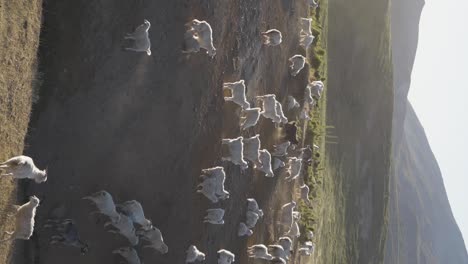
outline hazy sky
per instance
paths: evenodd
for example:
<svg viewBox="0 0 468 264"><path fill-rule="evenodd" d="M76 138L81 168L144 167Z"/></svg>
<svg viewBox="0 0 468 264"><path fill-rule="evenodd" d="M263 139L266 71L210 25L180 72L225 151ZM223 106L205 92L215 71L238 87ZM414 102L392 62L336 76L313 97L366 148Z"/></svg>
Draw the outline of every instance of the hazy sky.
<svg viewBox="0 0 468 264"><path fill-rule="evenodd" d="M463 234L466 246L468 239L468 84L468 1L464 0L426 0L420 24L420 31L418 48L413 72L409 98L424 128L443 175L445 185L454 216Z"/></svg>

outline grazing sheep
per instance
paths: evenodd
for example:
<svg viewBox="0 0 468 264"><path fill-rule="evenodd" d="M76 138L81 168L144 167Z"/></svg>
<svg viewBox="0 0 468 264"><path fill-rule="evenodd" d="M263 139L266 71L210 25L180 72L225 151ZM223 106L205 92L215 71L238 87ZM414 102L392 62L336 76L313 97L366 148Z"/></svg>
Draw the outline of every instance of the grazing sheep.
<svg viewBox="0 0 468 264"><path fill-rule="evenodd" d="M310 106L314 106L315 104L315 100L314 100L312 92L312 88L311 84L308 84L305 89L304 92L304 102L308 104Z"/></svg>
<svg viewBox="0 0 468 264"><path fill-rule="evenodd" d="M304 34L300 36L300 46L304 47L304 49L308 49L309 47L313 42L315 38L312 34Z"/></svg>
<svg viewBox="0 0 468 264"><path fill-rule="evenodd" d="M261 151L260 149L260 164L256 164L254 168L258 169L260 171L264 172L266 177L274 177L274 174L272 169L271 160L271 154L266 149L262 149Z"/></svg>
<svg viewBox="0 0 468 264"><path fill-rule="evenodd" d="M248 198L247 201L247 210L250 211L255 212L259 217L263 217L264 214L262 209L260 209L258 204L256 200L253 198Z"/></svg>
<svg viewBox="0 0 468 264"><path fill-rule="evenodd" d="M294 220L293 212L296 205L296 202L293 201L289 203L283 205L281 209L281 223L285 228L285 230L290 230Z"/></svg>
<svg viewBox="0 0 468 264"><path fill-rule="evenodd" d="M318 7L319 5L316 0L307 0L310 7L314 8L314 9Z"/></svg>
<svg viewBox="0 0 468 264"><path fill-rule="evenodd" d="M143 24L137 27L133 33L127 33L124 38L127 39L132 40L134 41L133 46L134 47L129 48L125 48L125 50L129 51L142 52L146 52L149 57L151 54L151 44L148 31L151 25L149 21L145 19Z"/></svg>
<svg viewBox="0 0 468 264"><path fill-rule="evenodd" d="M205 178L202 183L200 183L197 187L197 191L195 192L205 195L212 203L216 203L221 199L226 199L230 196L222 195L224 196L218 195L217 194L217 193L224 192L224 187L220 185L220 183L219 179L212 177L208 178Z"/></svg>
<svg viewBox="0 0 468 264"><path fill-rule="evenodd" d="M309 198L309 191L310 191L309 187L305 184L304 183L301 187L300 185L300 195L302 200L309 206L311 205L311 202Z"/></svg>
<svg viewBox="0 0 468 264"><path fill-rule="evenodd" d="M10 176L17 179L33 179L37 183L42 183L47 181L47 169L43 170L38 169L35 165L31 157L20 155L22 156L15 156L0 164L0 178L4 176Z"/></svg>
<svg viewBox="0 0 468 264"><path fill-rule="evenodd" d="M257 100L262 101L262 105L263 111L260 113L266 118L270 118L273 122L278 123L282 120L276 109L276 101L277 103L276 96L273 94L266 94L268 95L258 96L256 98Z"/></svg>
<svg viewBox="0 0 468 264"><path fill-rule="evenodd" d="M307 18L301 17L300 20L300 30L301 34L311 34L312 32L312 18Z"/></svg>
<svg viewBox="0 0 468 264"><path fill-rule="evenodd" d="M307 239L312 240L314 236L314 234L312 230L308 230L306 234L307 238Z"/></svg>
<svg viewBox="0 0 468 264"><path fill-rule="evenodd" d="M312 19L310 18L301 18L300 21L301 25L300 36L300 46L304 47L306 50L312 44L315 37L312 34Z"/></svg>
<svg viewBox="0 0 468 264"><path fill-rule="evenodd" d="M137 235L136 234L136 230L133 224L133 221L127 216L123 214L120 214L120 218L119 222L109 221L104 224L105 229L109 226L110 226L116 229L111 229L107 232L119 234L125 237L129 241L132 246L136 246L138 244L139 240Z"/></svg>
<svg viewBox="0 0 468 264"><path fill-rule="evenodd" d="M43 226L45 228L52 228L56 234L52 236L48 243L53 244L62 244L66 246L76 247L80 249L81 254L84 255L88 252L89 248L88 244L81 240L76 225L75 221L71 219L48 219Z"/></svg>
<svg viewBox="0 0 468 264"><path fill-rule="evenodd" d="M190 245L186 252L186 263L193 263L197 261L202 262L200 261L204 261L206 256L205 255L203 252L199 251L195 245Z"/></svg>
<svg viewBox="0 0 468 264"><path fill-rule="evenodd" d="M209 178L215 179L216 186L215 188L215 192L214 192L217 197L218 198L222 200L228 199L230 195L230 193L224 189L224 187L226 175L223 167L219 166L210 168L206 169L203 169L202 172L203 173L200 177L204 180L208 179Z"/></svg>
<svg viewBox="0 0 468 264"><path fill-rule="evenodd" d="M229 89L232 93L231 97L224 97L225 102L226 101L231 101L237 104L243 108L244 109L249 109L250 105L246 97L246 89L245 82L244 80L240 80L236 82L229 82L223 83L223 89Z"/></svg>
<svg viewBox="0 0 468 264"><path fill-rule="evenodd" d="M1 241L0 243L3 242L16 239L29 240L32 235L34 230L36 210L39 205L40 201L36 196L30 196L28 202L20 206L16 206L16 211L14 212L15 220L15 230L12 232L6 232L10 237Z"/></svg>
<svg viewBox="0 0 468 264"><path fill-rule="evenodd" d="M258 245L253 245L247 249L248 256L249 258L260 259L270 260L274 257L268 253L268 249L265 245L261 244L256 244Z"/></svg>
<svg viewBox="0 0 468 264"><path fill-rule="evenodd" d="M222 139L222 144L224 145L228 145L230 156L228 157L222 157L223 162L224 161L229 161L236 165L240 165L241 169L247 169L248 165L243 156L243 150L244 146L243 142L243 138L241 135L240 137L232 139Z"/></svg>
<svg viewBox="0 0 468 264"><path fill-rule="evenodd" d="M276 46L282 43L282 35L280 31L276 29L271 29L265 32L261 32L261 33L263 40L263 44L269 46Z"/></svg>
<svg viewBox="0 0 468 264"><path fill-rule="evenodd" d="M231 252L224 249L222 249L217 252L218 254L218 264L230 264L234 262L235 260L235 255Z"/></svg>
<svg viewBox="0 0 468 264"><path fill-rule="evenodd" d="M301 111L298 118L299 120L306 121L310 120L311 118L308 112L308 108L304 107Z"/></svg>
<svg viewBox="0 0 468 264"><path fill-rule="evenodd" d="M311 94L316 97L319 98L321 98L321 93L323 92L324 86L324 85L322 81L314 81L310 83L306 86L311 90Z"/></svg>
<svg viewBox="0 0 468 264"><path fill-rule="evenodd" d="M299 226L297 221L294 221L290 229L285 235L290 237L293 238L298 238L300 235L300 231Z"/></svg>
<svg viewBox="0 0 468 264"><path fill-rule="evenodd" d="M271 154L274 156L286 156L288 153L288 148L290 147L291 143L288 141L286 141L282 143L277 145L274 145L274 150Z"/></svg>
<svg viewBox="0 0 468 264"><path fill-rule="evenodd" d="M290 74L293 76L295 76L303 69L305 65L306 59L304 56L297 54L288 59L289 63L290 61L290 67L289 65L290 70Z"/></svg>
<svg viewBox="0 0 468 264"><path fill-rule="evenodd" d="M256 125L258 123L261 113L261 109L257 107L253 108L244 109L242 110L240 120L241 118L241 122L240 126L242 130L245 130Z"/></svg>
<svg viewBox="0 0 468 264"><path fill-rule="evenodd" d="M151 229L152 225L151 221L145 218L144 212L142 207L140 203L139 202L135 200L130 200L132 201L127 201L115 207L121 212L126 215L135 223L142 227L142 228L147 230Z"/></svg>
<svg viewBox="0 0 468 264"><path fill-rule="evenodd" d="M284 139L289 141L292 144L299 144L298 140L297 139L297 128L296 123L297 122L293 121L286 124L285 123L284 129L285 135Z"/></svg>
<svg viewBox="0 0 468 264"><path fill-rule="evenodd" d="M300 105L294 97L290 96L288 96L287 99L287 109L288 111L295 108L299 108L300 106Z"/></svg>
<svg viewBox="0 0 468 264"><path fill-rule="evenodd" d="M293 157L290 157L288 160L287 172L286 170L287 178L286 176L285 180L290 181L292 181L299 177L301 172L302 166L302 159L297 158Z"/></svg>
<svg viewBox="0 0 468 264"><path fill-rule="evenodd" d="M284 167L286 165L285 162L284 162L280 159L275 157L274 159L273 157L273 163L272 167L273 171L275 171L279 169L280 168Z"/></svg>
<svg viewBox="0 0 468 264"><path fill-rule="evenodd" d="M260 217L258 214L252 211L247 211L246 216L246 223L247 227L252 228L254 228L257 222Z"/></svg>
<svg viewBox="0 0 468 264"><path fill-rule="evenodd" d="M156 250L162 254L166 254L168 251L168 247L164 242L163 237L161 231L157 228L153 226L150 230L143 230L143 229L136 231L137 235L139 235L141 240L151 243L149 244L144 246L143 248L152 248Z"/></svg>
<svg viewBox="0 0 468 264"><path fill-rule="evenodd" d="M245 138L243 139L244 149L244 155L245 159L249 160L255 164L261 164L260 157L260 150L261 142L259 137L259 133L254 136L249 138Z"/></svg>
<svg viewBox="0 0 468 264"><path fill-rule="evenodd" d="M281 103L277 101L276 102L276 110L277 114L281 117L280 118L279 122L276 123L282 123L284 124L288 122L288 120L286 116L284 115Z"/></svg>
<svg viewBox="0 0 468 264"><path fill-rule="evenodd" d="M113 254L117 254L121 256L125 259L128 264L141 264L141 261L135 249L134 249L130 247L122 247L112 251Z"/></svg>
<svg viewBox="0 0 468 264"><path fill-rule="evenodd" d="M213 58L216 54L216 50L213 44L213 31L209 23L205 21L202 21L195 19L185 24L187 30L185 34L185 43L186 49L183 53L198 52L202 48L206 50L206 52L209 56Z"/></svg>
<svg viewBox="0 0 468 264"><path fill-rule="evenodd" d="M216 208L214 209L208 209L206 210L207 214L204 218L203 222L206 223L214 224L219 225L223 225L224 223L223 216L224 218L225 210L220 208Z"/></svg>
<svg viewBox="0 0 468 264"><path fill-rule="evenodd" d="M108 216L111 220L112 222L116 223L120 221L120 216L118 212L116 210L116 206L111 195L106 191L105 190L101 190L101 191L95 193L89 196L84 197L81 199L90 200L95 204L98 209L98 211L91 212L91 214L101 213L102 214Z"/></svg>
<svg viewBox="0 0 468 264"><path fill-rule="evenodd" d="M291 238L287 237L280 237L278 241L278 244L282 246L286 254L286 259L288 260L291 255L292 251L292 242Z"/></svg>
<svg viewBox="0 0 468 264"><path fill-rule="evenodd" d="M269 245L268 247L268 251L270 255L274 258L280 258L284 260L288 259L287 258L287 255L284 249L281 245Z"/></svg>
<svg viewBox="0 0 468 264"><path fill-rule="evenodd" d="M251 236L253 233L254 232L250 229L249 228L244 222L240 222L239 226L238 227L238 235L239 237L246 236Z"/></svg>

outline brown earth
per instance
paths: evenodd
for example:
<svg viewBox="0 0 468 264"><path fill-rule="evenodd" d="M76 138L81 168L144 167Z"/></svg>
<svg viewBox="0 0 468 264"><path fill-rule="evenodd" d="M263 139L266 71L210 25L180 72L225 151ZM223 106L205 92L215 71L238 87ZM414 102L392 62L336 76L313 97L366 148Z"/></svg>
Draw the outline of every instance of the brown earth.
<svg viewBox="0 0 468 264"><path fill-rule="evenodd" d="M217 249L225 248L236 254L236 263L248 263L245 252L247 244L271 242L280 235L273 227L274 209L290 198L290 187L277 189L280 177L269 179L253 173L251 168L242 174L237 166L221 162L221 139L226 137L251 136L260 133L263 147L271 150L276 130L269 120L262 119L259 125L247 132L240 133L238 126L238 107L223 101L222 82L245 79L251 104L255 95L274 93L283 101L288 93L300 99L308 77L306 68L295 78L288 76L287 59L297 53L306 54L298 45L298 17L307 15L306 5L287 0L275 1L257 0L127 1L120 0L76 1L47 1L44 7L45 17L40 54L40 70L44 75L43 87L30 126L27 154L36 157L38 167L49 167L49 179L46 184L25 186L25 196L35 194L42 200L36 219L38 227L32 241L17 242L18 254L15 263L88 263L110 263L118 259L110 253L114 249L128 244L121 237L104 231L102 224L88 214L93 207L80 198L102 189L109 191L117 202L135 199L142 203L147 217L162 231L170 253L161 255L151 250L137 249L145 263L181 263L185 258L185 251L191 243L207 254L207 263L215 263ZM76 219L83 239L89 242L91 249L87 255L81 257L78 249L50 246L46 246L50 233L40 228L41 223L53 216L70 217ZM181 53L185 23L194 18L206 20L212 25L217 55L213 60L204 54L185 55ZM228 175L226 185L231 194L231 198L214 206L195 192L200 169L222 164ZM123 52L123 35L145 19L151 22L152 55ZM248 239L237 237L237 225L244 217L247 197L255 197L266 213L264 220L255 229L254 235ZM260 31L275 27L283 32L283 44L277 48L261 46ZM202 221L206 208L226 208L225 226L203 226Z"/></svg>

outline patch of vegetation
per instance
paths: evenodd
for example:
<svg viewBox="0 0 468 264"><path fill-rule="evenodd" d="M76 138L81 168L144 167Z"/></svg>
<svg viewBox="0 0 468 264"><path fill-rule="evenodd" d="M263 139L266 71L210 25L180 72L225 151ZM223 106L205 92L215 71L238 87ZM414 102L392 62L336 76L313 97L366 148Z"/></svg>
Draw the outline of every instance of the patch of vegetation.
<svg viewBox="0 0 468 264"><path fill-rule="evenodd" d="M42 1L17 0L13 1L7 0L1 0L0 5L0 123L0 160L4 160L14 155L23 153L24 141L27 131L34 94L33 86L37 85L36 71L37 67L37 53L41 23ZM6 230L12 230L13 224L7 216L10 205L16 203L16 187L13 181L5 178L0 180L0 235L0 240ZM9 263L8 259L11 254L11 243L1 243L0 248L0 263Z"/></svg>

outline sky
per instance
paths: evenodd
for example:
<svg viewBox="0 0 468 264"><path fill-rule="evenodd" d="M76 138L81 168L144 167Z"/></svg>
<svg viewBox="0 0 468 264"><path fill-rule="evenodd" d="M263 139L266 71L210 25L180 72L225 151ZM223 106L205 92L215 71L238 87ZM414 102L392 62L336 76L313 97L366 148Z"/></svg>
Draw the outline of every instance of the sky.
<svg viewBox="0 0 468 264"><path fill-rule="evenodd" d="M420 23L419 42L412 77L409 98L425 130L428 139L442 172L446 189L453 213L464 238L466 247L468 242L468 0L426 0Z"/></svg>

